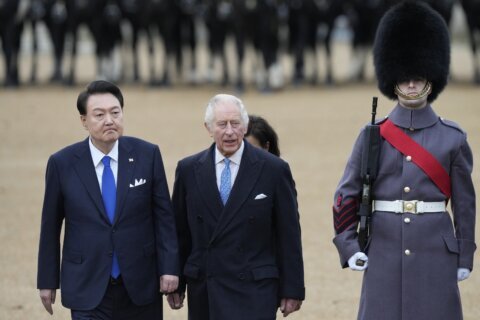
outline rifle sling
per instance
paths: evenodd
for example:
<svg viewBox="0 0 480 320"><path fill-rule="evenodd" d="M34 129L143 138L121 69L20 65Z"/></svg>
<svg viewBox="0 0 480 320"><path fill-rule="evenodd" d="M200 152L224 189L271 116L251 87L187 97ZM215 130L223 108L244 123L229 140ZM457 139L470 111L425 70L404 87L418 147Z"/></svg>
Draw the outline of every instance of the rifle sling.
<svg viewBox="0 0 480 320"><path fill-rule="evenodd" d="M448 173L434 156L391 122L390 119L388 119L380 125L380 133L383 138L404 155L409 155L412 157L412 161L425 172L425 173L434 183L447 198L447 199L451 197L451 189L450 178Z"/></svg>

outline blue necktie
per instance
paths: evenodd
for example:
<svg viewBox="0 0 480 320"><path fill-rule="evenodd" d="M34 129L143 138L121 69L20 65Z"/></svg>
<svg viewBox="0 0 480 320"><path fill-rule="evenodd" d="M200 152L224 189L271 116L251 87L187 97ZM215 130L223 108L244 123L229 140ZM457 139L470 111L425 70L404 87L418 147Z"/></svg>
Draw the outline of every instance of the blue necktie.
<svg viewBox="0 0 480 320"><path fill-rule="evenodd" d="M110 162L111 158L108 156L102 157L102 162L104 166L102 177L102 195L104 206L110 221L113 225L115 213L116 201L116 188L114 176L110 166ZM111 273L112 277L116 278L119 276L120 272L118 261L118 259L115 252L113 252L113 261Z"/></svg>
<svg viewBox="0 0 480 320"><path fill-rule="evenodd" d="M227 201L231 190L231 181L230 162L232 161L227 158L224 159L225 166L221 174L220 191L220 195L223 203L224 205Z"/></svg>

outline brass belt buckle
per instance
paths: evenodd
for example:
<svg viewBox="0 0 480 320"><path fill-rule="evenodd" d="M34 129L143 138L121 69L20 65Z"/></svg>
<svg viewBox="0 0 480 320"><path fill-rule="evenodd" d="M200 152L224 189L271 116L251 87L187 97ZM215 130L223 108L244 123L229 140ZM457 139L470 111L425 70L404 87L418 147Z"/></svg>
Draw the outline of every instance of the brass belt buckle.
<svg viewBox="0 0 480 320"><path fill-rule="evenodd" d="M413 201L404 201L403 204L403 211L404 213L408 213L417 214L417 201L415 200L411 200Z"/></svg>

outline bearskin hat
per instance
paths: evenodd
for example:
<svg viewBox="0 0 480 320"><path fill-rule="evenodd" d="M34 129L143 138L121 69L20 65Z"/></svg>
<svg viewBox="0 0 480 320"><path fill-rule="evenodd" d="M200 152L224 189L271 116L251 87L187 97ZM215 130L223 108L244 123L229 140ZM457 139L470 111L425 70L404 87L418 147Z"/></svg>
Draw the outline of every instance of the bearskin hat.
<svg viewBox="0 0 480 320"><path fill-rule="evenodd" d="M373 51L374 65L380 91L388 98L396 101L397 97L394 91L394 87L398 82L420 77L432 82L432 91L428 98L429 103L435 100L446 85L450 67L450 42L448 28L443 18L427 4L419 1L405 1L390 8L382 18L377 29Z"/></svg>

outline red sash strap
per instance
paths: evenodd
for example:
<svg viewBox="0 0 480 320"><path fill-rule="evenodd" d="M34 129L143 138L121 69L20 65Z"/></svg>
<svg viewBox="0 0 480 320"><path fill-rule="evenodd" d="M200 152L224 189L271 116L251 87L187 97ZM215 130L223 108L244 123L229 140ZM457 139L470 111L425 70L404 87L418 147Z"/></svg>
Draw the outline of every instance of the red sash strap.
<svg viewBox="0 0 480 320"><path fill-rule="evenodd" d="M424 171L427 176L431 179L440 190L447 198L451 198L451 191L450 178L447 172L435 157L395 125L388 119L380 125L380 132L381 136L404 155L410 155L414 163Z"/></svg>

